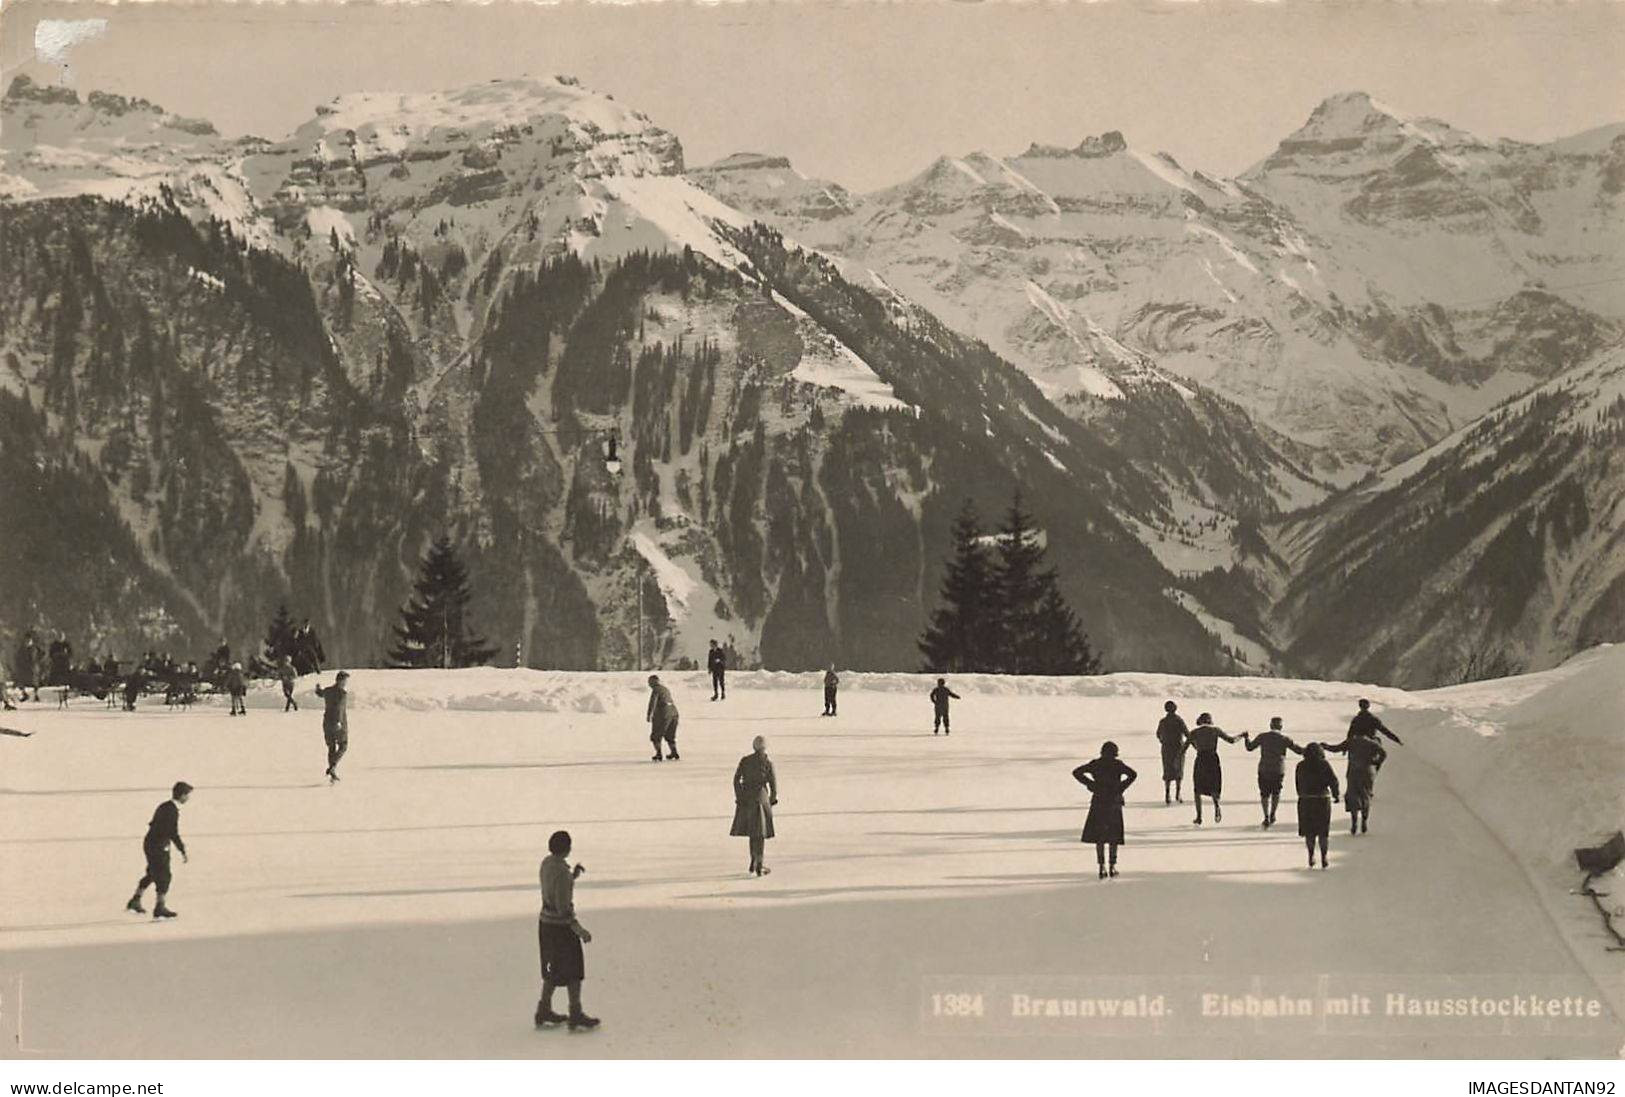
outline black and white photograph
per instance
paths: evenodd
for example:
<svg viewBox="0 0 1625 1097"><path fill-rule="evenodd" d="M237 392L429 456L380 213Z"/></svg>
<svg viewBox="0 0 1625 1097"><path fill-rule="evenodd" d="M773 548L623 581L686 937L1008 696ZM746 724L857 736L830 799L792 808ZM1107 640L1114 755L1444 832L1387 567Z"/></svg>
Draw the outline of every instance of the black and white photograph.
<svg viewBox="0 0 1625 1097"><path fill-rule="evenodd" d="M8 1093L225 1093L262 1060L261 1092L538 1092L570 1061L727 1061L705 1088L775 1084L743 1060L943 1061L994 1073L856 1074L861 1089L1014 1090L1042 1060L1142 1061L1043 1083L1131 1092L1394 1089L1401 1060L1455 1064L1427 1093L1615 1093L1625 1038L1625 5L1617 0L900 2L115 3L10 1L0 8L0 1072ZM506 1061L488 1084L434 1081L438 1062ZM1335 1059L1233 1078L1238 1063Z"/></svg>

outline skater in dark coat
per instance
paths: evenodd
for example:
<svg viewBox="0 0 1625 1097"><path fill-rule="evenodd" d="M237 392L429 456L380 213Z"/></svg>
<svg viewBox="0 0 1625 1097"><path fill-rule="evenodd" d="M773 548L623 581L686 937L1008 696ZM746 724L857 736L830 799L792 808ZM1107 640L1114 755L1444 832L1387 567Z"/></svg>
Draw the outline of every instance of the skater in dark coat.
<svg viewBox="0 0 1625 1097"><path fill-rule="evenodd" d="M534 1020L537 1027L567 1023L572 1030L597 1027L599 1020L584 1013L581 1004L581 983L584 978L584 956L582 945L591 941L593 937L577 919L573 902L574 881L586 870L579 864L571 867L567 860L572 848L571 836L564 830L550 835L548 856L542 861L539 873L542 904L537 924L542 986ZM552 1008L554 990L561 984L565 986L569 1004L569 1016L556 1014Z"/></svg>
<svg viewBox="0 0 1625 1097"><path fill-rule="evenodd" d="M1263 813L1262 827L1267 828L1274 824L1284 780L1284 758L1288 751L1301 755L1304 751L1282 732L1283 720L1279 717L1271 717L1270 730L1255 737L1248 733L1243 736L1247 751L1261 751L1258 767L1258 785Z"/></svg>
<svg viewBox="0 0 1625 1097"><path fill-rule="evenodd" d="M1165 715L1159 722L1155 733L1161 747L1162 771L1165 788L1165 804L1182 801L1182 784L1187 741L1188 728L1183 719L1177 715L1177 705L1172 699L1165 702Z"/></svg>
<svg viewBox="0 0 1625 1097"><path fill-rule="evenodd" d="M143 844L146 869L126 907L130 911L143 914L142 897L148 885L156 885L156 903L153 913L153 919L174 918L177 914L167 906L166 898L172 881L169 848L172 843L180 852L184 863L188 858L186 848L178 830L179 806L187 802L193 787L181 780L173 785L171 798L160 804L153 813Z"/></svg>
<svg viewBox="0 0 1625 1097"><path fill-rule="evenodd" d="M1222 767L1217 747L1219 740L1232 743L1240 742L1241 738L1227 733L1212 723L1211 714L1201 713L1197 720L1197 726L1187 733L1187 742L1197 751L1193 767L1194 798L1196 805L1195 824L1203 824L1202 796L1212 797L1215 823L1222 821L1220 801L1222 790Z"/></svg>
<svg viewBox="0 0 1625 1097"><path fill-rule="evenodd" d="M726 695L725 673L727 666L727 656L716 640L712 638L707 658L707 667L709 671L713 688L712 701L725 699Z"/></svg>
<svg viewBox="0 0 1625 1097"><path fill-rule="evenodd" d="M285 699L284 712L297 711L299 706L294 698L294 692L297 675L296 670L288 654L283 654L280 659L276 671Z"/></svg>
<svg viewBox="0 0 1625 1097"><path fill-rule="evenodd" d="M732 781L736 807L730 831L730 836L746 836L749 840L750 863L749 871L758 877L771 872L764 864L765 841L775 836L772 808L778 802L776 778L773 766L766 752L765 738L757 735L752 742L752 753L741 758Z"/></svg>
<svg viewBox="0 0 1625 1097"><path fill-rule="evenodd" d="M835 667L832 663L823 676L824 704L823 716L833 717L837 715L837 696L839 680Z"/></svg>
<svg viewBox="0 0 1625 1097"><path fill-rule="evenodd" d="M246 679L240 662L233 662L226 673L224 683L230 697L231 709L230 716L246 715Z"/></svg>
<svg viewBox="0 0 1625 1097"><path fill-rule="evenodd" d="M655 751L653 761L663 761L662 741L666 746L670 759L679 760L676 744L679 716L678 711L670 691L656 675L649 675L648 682L650 689L650 696L646 713L646 719L650 726L650 739Z"/></svg>
<svg viewBox="0 0 1625 1097"><path fill-rule="evenodd" d="M1298 798L1298 834L1304 838L1309 860L1309 867L1313 869L1315 847L1318 842L1322 869L1327 868L1327 851L1332 803L1338 801L1340 792L1338 780L1319 743L1311 743L1304 749L1304 759L1298 763L1295 773L1295 785Z"/></svg>
<svg viewBox="0 0 1625 1097"><path fill-rule="evenodd" d="M324 700L323 731L327 749L328 763L326 773L332 784L340 781L335 769L347 750L348 727L347 722L347 681L350 674L342 669L336 676L334 684L330 687L316 686L316 694Z"/></svg>
<svg viewBox="0 0 1625 1097"><path fill-rule="evenodd" d="M20 693L19 701L27 701L29 689L34 691L34 701L38 701L43 656L36 642L33 631L28 631L25 635L16 652L13 662L13 674Z"/></svg>
<svg viewBox="0 0 1625 1097"><path fill-rule="evenodd" d="M936 687L929 693L934 709L933 733L951 734L949 700L960 699L959 695L950 690L947 686L944 678L938 678Z"/></svg>
<svg viewBox="0 0 1625 1097"><path fill-rule="evenodd" d="M1118 758L1119 750L1115 742L1107 741L1102 745L1099 757L1074 769L1073 777L1091 791L1092 798L1081 836L1082 842L1095 844L1100 878L1117 876L1117 850L1124 840L1123 808L1124 794L1137 778L1137 773ZM1108 870L1107 852L1108 846L1110 859Z"/></svg>
<svg viewBox="0 0 1625 1097"><path fill-rule="evenodd" d="M1322 744L1324 751L1347 754L1344 802L1350 817L1351 835L1366 833L1374 790L1375 776L1388 755L1375 736L1358 736L1350 734L1343 742L1334 745Z"/></svg>
<svg viewBox="0 0 1625 1097"><path fill-rule="evenodd" d="M1358 702L1358 711L1351 721L1348 732L1349 739L1358 736L1376 739L1379 733L1398 745L1403 745L1401 740L1391 731L1384 724L1377 716L1370 711L1370 701L1362 698Z"/></svg>

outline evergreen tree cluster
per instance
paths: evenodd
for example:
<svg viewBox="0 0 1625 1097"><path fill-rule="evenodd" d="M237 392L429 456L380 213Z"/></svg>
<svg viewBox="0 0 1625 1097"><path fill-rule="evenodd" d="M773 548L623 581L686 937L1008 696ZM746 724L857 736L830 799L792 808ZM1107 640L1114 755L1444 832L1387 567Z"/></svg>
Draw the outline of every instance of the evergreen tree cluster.
<svg viewBox="0 0 1625 1097"><path fill-rule="evenodd" d="M411 596L401 612L402 622L394 628L396 642L389 654L390 666L401 669L477 667L488 662L499 649L486 643L474 630L467 611L472 597L467 571L447 535L442 535L434 541L423 561Z"/></svg>
<svg viewBox="0 0 1625 1097"><path fill-rule="evenodd" d="M1101 659L1088 640L1077 617L1060 592L1056 570L1044 567L1046 548L1018 491L1011 502L1002 527L990 537L985 535L972 502L968 498L952 528L953 556L948 562L939 605L919 643L927 671L938 673L994 673L1044 675L1087 675L1101 672Z"/></svg>

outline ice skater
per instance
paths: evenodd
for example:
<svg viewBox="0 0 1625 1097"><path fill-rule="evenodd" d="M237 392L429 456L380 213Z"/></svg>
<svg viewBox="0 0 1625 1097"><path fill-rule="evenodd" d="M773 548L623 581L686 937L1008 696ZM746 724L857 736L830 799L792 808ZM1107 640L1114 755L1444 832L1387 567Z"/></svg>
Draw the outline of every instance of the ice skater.
<svg viewBox="0 0 1625 1097"><path fill-rule="evenodd" d="M542 902L538 924L538 940L542 985L534 1019L537 1028L566 1022L571 1030L595 1028L601 1021L584 1013L581 1004L581 984L584 978L584 956L582 945L592 940L592 935L577 919L573 901L574 882L586 870L579 863L572 867L566 859L572 850L572 839L567 831L560 830L549 836L549 855L542 861L539 873ZM569 1012L567 1016L553 1012L552 1005L555 989L561 984L566 988Z"/></svg>
<svg viewBox="0 0 1625 1097"><path fill-rule="evenodd" d="M1304 750L1304 756L1295 769L1295 785L1298 798L1298 834L1305 839L1309 869L1314 867L1315 845L1319 845L1321 869L1327 868L1327 852L1332 803L1339 799L1340 790L1337 778L1319 743L1311 743Z"/></svg>
<svg viewBox="0 0 1625 1097"><path fill-rule="evenodd" d="M1123 805L1125 792L1137 778L1137 772L1119 759L1119 749L1115 742L1107 741L1101 747L1099 757L1072 770L1074 778L1092 792L1092 799L1081 834L1081 842L1095 844L1100 878L1117 877L1117 850L1124 840ZM1107 858L1109 846L1109 869Z"/></svg>
<svg viewBox="0 0 1625 1097"><path fill-rule="evenodd" d="M839 677L833 663L823 675L824 705L823 716L832 717L837 716L837 696L839 684Z"/></svg>
<svg viewBox="0 0 1625 1097"><path fill-rule="evenodd" d="M347 671L339 670L332 686L324 687L318 684L314 691L324 700L323 731L328 761L326 772L331 784L340 781L336 769L339 762L347 751L348 726L347 721L347 683L349 676Z"/></svg>
<svg viewBox="0 0 1625 1097"><path fill-rule="evenodd" d="M722 700L726 698L726 688L725 675L727 664L727 656L716 640L712 638L707 658L707 667L709 671L713 688L712 701Z"/></svg>
<svg viewBox="0 0 1625 1097"><path fill-rule="evenodd" d="M1398 745L1403 745L1401 740L1370 710L1370 700L1362 698L1358 702L1358 711L1351 721L1348 731L1348 738L1359 736L1375 740L1379 733Z"/></svg>
<svg viewBox="0 0 1625 1097"><path fill-rule="evenodd" d="M960 699L959 695L947 688L945 678L938 678L936 687L929 694L934 710L933 734L951 734L950 721L950 700Z"/></svg>
<svg viewBox="0 0 1625 1097"><path fill-rule="evenodd" d="M646 715L646 719L650 725L650 739L654 748L653 761L663 761L662 742L666 745L671 760L679 760L676 744L679 714L670 691L660 680L657 675L650 675L648 679L650 694Z"/></svg>
<svg viewBox="0 0 1625 1097"><path fill-rule="evenodd" d="M1350 835L1367 833L1376 774L1388 756L1377 737L1351 734L1339 744L1321 744L1326 752L1347 754L1347 766L1345 778L1344 803L1350 817Z"/></svg>
<svg viewBox="0 0 1625 1097"><path fill-rule="evenodd" d="M742 758L732 779L736 806L730 836L744 836L749 839L750 873L760 877L772 871L764 863L765 841L775 836L772 808L778 803L776 777L773 766L767 755L765 738L757 735L752 742L752 753Z"/></svg>
<svg viewBox="0 0 1625 1097"><path fill-rule="evenodd" d="M1284 758L1288 751L1302 755L1304 750L1282 731L1283 724L1282 717L1271 717L1269 730L1255 737L1246 732L1243 737L1247 751L1260 751L1257 775L1263 817L1261 826L1267 829L1274 824L1284 780Z"/></svg>
<svg viewBox="0 0 1625 1097"><path fill-rule="evenodd" d="M241 662L233 662L225 676L225 685L231 700L230 716L246 715L246 683Z"/></svg>
<svg viewBox="0 0 1625 1097"><path fill-rule="evenodd" d="M1165 714L1156 728L1156 736L1161 746L1163 779L1165 788L1165 805L1182 801L1182 788L1188 729L1182 717L1177 715L1177 704L1172 700L1167 700L1164 707Z"/></svg>
<svg viewBox="0 0 1625 1097"><path fill-rule="evenodd" d="M294 692L297 674L290 657L285 653L281 657L277 666L277 674L285 700L284 713L290 711L298 711L298 704L294 697Z"/></svg>
<svg viewBox="0 0 1625 1097"><path fill-rule="evenodd" d="M186 803L193 788L183 780L173 784L171 798L157 805L142 843L146 869L126 907L131 912L146 913L142 903L143 894L149 885L156 885L156 902L153 912L154 920L173 918L178 915L166 903L172 880L169 848L172 843L180 853L184 863L188 860L186 848L178 830L179 806Z"/></svg>
<svg viewBox="0 0 1625 1097"><path fill-rule="evenodd" d="M1222 811L1220 803L1222 788L1222 766L1217 748L1219 739L1231 743L1241 742L1241 738L1227 733L1212 723L1211 715L1204 712L1198 716L1196 727L1187 733L1187 742L1197 751L1193 766L1193 782L1196 807L1195 825L1203 825L1202 798L1207 795L1213 802L1214 823L1222 822Z"/></svg>

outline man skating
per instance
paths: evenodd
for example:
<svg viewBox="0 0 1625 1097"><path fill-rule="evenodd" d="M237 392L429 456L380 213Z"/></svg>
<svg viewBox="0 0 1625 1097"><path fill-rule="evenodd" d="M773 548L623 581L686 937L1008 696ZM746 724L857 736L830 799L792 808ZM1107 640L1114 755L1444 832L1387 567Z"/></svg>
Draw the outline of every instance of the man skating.
<svg viewBox="0 0 1625 1097"><path fill-rule="evenodd" d="M951 699L960 699L959 695L948 689L944 678L938 678L936 687L929 694L934 710L933 734L951 734L950 725L950 709L949 704Z"/></svg>
<svg viewBox="0 0 1625 1097"><path fill-rule="evenodd" d="M233 662L225 676L225 685L231 700L230 716L246 715L246 681L241 662Z"/></svg>
<svg viewBox="0 0 1625 1097"><path fill-rule="evenodd" d="M1165 805L1182 801L1182 784L1187 743L1188 728L1183 718L1177 715L1177 705L1172 699L1165 702L1165 715L1159 722L1155 733L1161 748L1162 767L1165 790Z"/></svg>
<svg viewBox="0 0 1625 1097"><path fill-rule="evenodd" d="M1271 717L1269 730L1256 737L1244 732L1243 740L1248 751L1259 750L1258 785L1263 813L1262 827L1267 828L1274 824L1280 796L1284 781L1284 758L1287 751L1302 755L1304 751L1284 734L1282 717Z"/></svg>
<svg viewBox="0 0 1625 1097"><path fill-rule="evenodd" d="M835 667L832 663L823 676L824 698L824 707L823 716L832 717L837 716L837 696L839 680Z"/></svg>
<svg viewBox="0 0 1625 1097"><path fill-rule="evenodd" d="M323 732L327 748L328 763L326 773L332 783L339 782L336 766L347 751L347 681L350 674L342 669L336 676L334 685L327 687L316 685L316 694L324 700Z"/></svg>
<svg viewBox="0 0 1625 1097"><path fill-rule="evenodd" d="M591 933L577 921L573 900L573 883L586 870L578 864L572 868L566 859L573 848L569 832L560 830L549 838L549 855L542 861L539 874L542 902L538 925L538 941L541 969L542 987L534 1018L537 1028L566 1022L572 1030L595 1028L600 1020L584 1013L581 1004L581 983L584 978L584 957L582 945L591 941ZM554 992L559 984L565 985L569 1004L569 1016L554 1013L552 1006Z"/></svg>
<svg viewBox="0 0 1625 1097"><path fill-rule="evenodd" d="M1379 733L1392 741L1397 745L1403 745L1401 740L1394 733L1390 731L1378 717L1370 711L1370 701L1363 698L1358 701L1358 711L1351 721L1348 731L1348 738L1363 737L1376 740Z"/></svg>
<svg viewBox="0 0 1625 1097"><path fill-rule="evenodd" d="M725 675L727 664L726 654L715 639L711 639L707 659L707 667L709 671L713 688L712 701L725 699L726 695Z"/></svg>
<svg viewBox="0 0 1625 1097"><path fill-rule="evenodd" d="M660 680L657 675L649 675L648 682L651 691L646 714L646 718L650 726L650 738L654 748L653 761L663 761L662 741L666 747L672 760L679 760L676 744L678 721L678 711L669 689Z"/></svg>
<svg viewBox="0 0 1625 1097"><path fill-rule="evenodd" d="M148 885L155 885L157 893L153 916L154 920L177 917L176 913L167 906L166 899L172 881L169 847L172 843L180 852L184 863L188 860L185 845L178 831L179 806L188 800L192 787L182 780L173 784L172 797L156 807L143 841L146 869L125 909L137 913L146 913L141 900Z"/></svg>
<svg viewBox="0 0 1625 1097"><path fill-rule="evenodd" d="M1367 833L1376 774L1388 756L1377 736L1351 735L1339 744L1321 744L1327 753L1345 753L1348 759L1344 803L1350 817L1351 835Z"/></svg>

